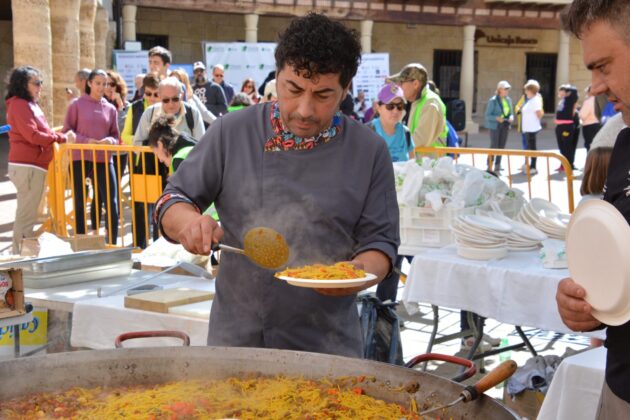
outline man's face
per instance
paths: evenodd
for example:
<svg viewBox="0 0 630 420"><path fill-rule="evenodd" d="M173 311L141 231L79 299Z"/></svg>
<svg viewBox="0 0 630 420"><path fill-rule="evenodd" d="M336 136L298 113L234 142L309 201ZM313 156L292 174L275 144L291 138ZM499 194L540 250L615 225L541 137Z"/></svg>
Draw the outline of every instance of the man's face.
<svg viewBox="0 0 630 420"><path fill-rule="evenodd" d="M213 72L213 81L218 84L221 84L224 80L224 71L220 69L214 69Z"/></svg>
<svg viewBox="0 0 630 420"><path fill-rule="evenodd" d="M144 90L144 97L147 101L149 105L153 105L160 102L160 96L158 90L158 89L146 86Z"/></svg>
<svg viewBox="0 0 630 420"><path fill-rule="evenodd" d="M415 80L406 80L400 83L400 87L401 87L404 93L405 99L410 102L416 101L419 91L420 93L420 81L413 79Z"/></svg>
<svg viewBox="0 0 630 420"><path fill-rule="evenodd" d="M346 96L349 87L341 88L338 73L317 75L309 79L302 77L303 72L296 74L292 66L286 65L276 74L278 102L282 121L289 130L298 137L313 137L330 126L334 114L338 111L340 103Z"/></svg>
<svg viewBox="0 0 630 420"><path fill-rule="evenodd" d="M206 79L206 71L203 69L199 68L199 69L194 70L194 74L195 80L197 84L201 84L205 83Z"/></svg>
<svg viewBox="0 0 630 420"><path fill-rule="evenodd" d="M591 95L607 94L609 100L613 102L615 111L621 112L625 123L630 125L630 74L628 70L630 66L630 43L623 39L619 29L606 22L600 21L592 24L588 29L583 32L581 41L583 52L584 61L586 65L592 72L592 78Z"/></svg>
<svg viewBox="0 0 630 420"><path fill-rule="evenodd" d="M181 89L171 86L162 86L159 90L161 102L162 102L162 108L165 114L170 115L175 115L180 111L181 107Z"/></svg>
<svg viewBox="0 0 630 420"><path fill-rule="evenodd" d="M169 65L164 63L163 59L158 55L154 55L149 57L149 65L150 71L154 73L158 73L160 75L166 75Z"/></svg>

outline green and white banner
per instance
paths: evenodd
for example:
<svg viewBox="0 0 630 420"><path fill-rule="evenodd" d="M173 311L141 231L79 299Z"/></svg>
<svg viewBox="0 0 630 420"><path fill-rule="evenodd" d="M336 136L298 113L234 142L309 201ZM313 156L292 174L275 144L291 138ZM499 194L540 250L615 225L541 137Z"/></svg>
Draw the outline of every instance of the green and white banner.
<svg viewBox="0 0 630 420"><path fill-rule="evenodd" d="M275 63L274 54L276 43L252 43L236 42L228 43L204 42L203 45L205 55L204 60L207 68L208 78L211 78L212 71L212 67L217 64L222 64L225 68L225 80L234 86L236 92L240 91L241 86L244 80L251 77L256 83L257 89L270 72L275 70Z"/></svg>

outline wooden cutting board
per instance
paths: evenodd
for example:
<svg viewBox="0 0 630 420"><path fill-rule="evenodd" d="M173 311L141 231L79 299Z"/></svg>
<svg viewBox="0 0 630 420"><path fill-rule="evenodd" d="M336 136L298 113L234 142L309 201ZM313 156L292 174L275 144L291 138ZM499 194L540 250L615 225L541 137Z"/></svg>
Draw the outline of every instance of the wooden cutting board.
<svg viewBox="0 0 630 420"><path fill-rule="evenodd" d="M168 313L170 307L185 305L198 302L207 301L213 299L214 293L208 291L188 289L171 289L161 290L138 294L130 296L125 296L124 307L163 313Z"/></svg>

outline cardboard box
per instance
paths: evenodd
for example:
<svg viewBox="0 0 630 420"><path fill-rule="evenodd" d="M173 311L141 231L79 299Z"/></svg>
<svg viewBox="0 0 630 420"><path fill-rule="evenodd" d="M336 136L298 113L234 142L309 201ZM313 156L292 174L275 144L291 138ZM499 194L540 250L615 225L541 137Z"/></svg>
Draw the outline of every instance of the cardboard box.
<svg viewBox="0 0 630 420"><path fill-rule="evenodd" d="M78 252L76 251L96 250L105 249L105 235L89 235L85 234L83 235L77 235L73 237L57 237L71 245L73 251ZM21 253L22 256L37 256L39 253L39 243L37 238L25 238L22 240Z"/></svg>
<svg viewBox="0 0 630 420"><path fill-rule="evenodd" d="M504 391L504 405L523 418L528 419L536 419L541 408L545 395L539 391L528 390L516 395L514 399L509 395L506 388Z"/></svg>
<svg viewBox="0 0 630 420"><path fill-rule="evenodd" d="M0 282L9 282L11 286L8 293L13 293L13 304L9 307L3 299L2 305L0 305L0 318L5 318L23 315L26 313L24 299L24 291L22 277L22 269L9 269L0 271Z"/></svg>

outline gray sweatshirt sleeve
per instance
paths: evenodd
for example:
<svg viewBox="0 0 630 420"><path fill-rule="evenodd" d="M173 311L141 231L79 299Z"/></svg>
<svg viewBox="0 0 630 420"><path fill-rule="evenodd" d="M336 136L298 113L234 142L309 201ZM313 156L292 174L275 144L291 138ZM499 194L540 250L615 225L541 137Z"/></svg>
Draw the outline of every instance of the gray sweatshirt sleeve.
<svg viewBox="0 0 630 420"><path fill-rule="evenodd" d="M385 143L381 142L381 149L375 158L368 195L366 198L363 212L355 228L354 235L358 245L354 255L369 250L379 250L389 257L393 265L396 259L398 248L400 243L399 232L399 212L395 187L395 181L391 159Z"/></svg>

